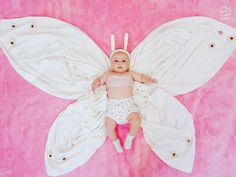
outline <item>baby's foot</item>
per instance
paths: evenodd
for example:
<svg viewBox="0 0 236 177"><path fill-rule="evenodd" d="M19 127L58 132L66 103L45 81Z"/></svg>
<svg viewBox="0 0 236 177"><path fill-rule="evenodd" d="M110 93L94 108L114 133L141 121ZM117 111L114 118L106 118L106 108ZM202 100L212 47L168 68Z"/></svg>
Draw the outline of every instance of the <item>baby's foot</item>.
<svg viewBox="0 0 236 177"><path fill-rule="evenodd" d="M134 138L134 136L133 136L128 133L125 140L124 147L124 148L128 150L129 148L130 150L132 146L132 142Z"/></svg>
<svg viewBox="0 0 236 177"><path fill-rule="evenodd" d="M122 146L121 148L120 140L118 139L114 141L113 142L114 146L116 150L118 153L122 153L123 151Z"/></svg>

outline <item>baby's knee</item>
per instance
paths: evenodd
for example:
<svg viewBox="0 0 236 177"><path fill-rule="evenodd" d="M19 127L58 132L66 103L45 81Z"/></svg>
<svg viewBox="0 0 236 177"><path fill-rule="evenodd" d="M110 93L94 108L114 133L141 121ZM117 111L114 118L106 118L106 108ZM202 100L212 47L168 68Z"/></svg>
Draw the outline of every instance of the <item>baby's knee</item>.
<svg viewBox="0 0 236 177"><path fill-rule="evenodd" d="M133 113L133 115L131 115L130 119L130 123L133 125L138 126L136 127L141 126L141 118L139 114L140 113Z"/></svg>
<svg viewBox="0 0 236 177"><path fill-rule="evenodd" d="M142 126L141 125L141 120L139 116L138 119L137 117L134 121L134 124L138 127Z"/></svg>

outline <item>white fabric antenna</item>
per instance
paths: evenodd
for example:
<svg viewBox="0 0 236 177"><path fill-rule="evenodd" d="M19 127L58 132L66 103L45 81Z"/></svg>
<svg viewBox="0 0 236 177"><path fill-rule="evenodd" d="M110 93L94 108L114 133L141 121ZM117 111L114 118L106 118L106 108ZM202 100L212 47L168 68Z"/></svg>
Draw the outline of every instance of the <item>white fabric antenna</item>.
<svg viewBox="0 0 236 177"><path fill-rule="evenodd" d="M124 49L127 50L128 42L128 33L125 33L124 38Z"/></svg>
<svg viewBox="0 0 236 177"><path fill-rule="evenodd" d="M114 34L111 34L111 51L113 52L115 49L115 39Z"/></svg>

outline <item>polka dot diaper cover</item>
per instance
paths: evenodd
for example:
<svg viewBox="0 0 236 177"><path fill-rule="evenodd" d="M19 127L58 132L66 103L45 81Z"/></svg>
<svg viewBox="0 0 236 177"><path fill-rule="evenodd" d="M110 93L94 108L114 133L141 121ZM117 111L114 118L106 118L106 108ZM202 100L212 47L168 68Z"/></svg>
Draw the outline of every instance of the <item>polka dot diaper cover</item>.
<svg viewBox="0 0 236 177"><path fill-rule="evenodd" d="M116 121L117 124L123 124L128 123L128 121L127 119L130 113L134 112L138 112L138 109L132 98L127 98L123 99L109 99L108 102L108 106L107 110L106 117L108 117Z"/></svg>

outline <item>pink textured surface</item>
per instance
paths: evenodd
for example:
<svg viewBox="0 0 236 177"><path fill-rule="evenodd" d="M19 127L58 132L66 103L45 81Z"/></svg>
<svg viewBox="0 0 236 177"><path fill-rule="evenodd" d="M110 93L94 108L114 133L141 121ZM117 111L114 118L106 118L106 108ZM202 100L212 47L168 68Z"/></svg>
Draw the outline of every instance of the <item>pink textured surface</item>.
<svg viewBox="0 0 236 177"><path fill-rule="evenodd" d="M236 88L236 52L232 56L219 72L207 84L191 93L177 97L186 106L193 116L195 124L197 142L195 163L192 174L186 174L173 169L164 164L150 149L145 142L141 130L135 141L133 150L126 152L122 155L116 154L111 143L108 139L104 144L86 164L65 176L72 177L94 177L98 176L107 177L174 177L236 177L236 171L236 108L236 98L235 94ZM109 54L110 44L110 36L112 32L120 39L117 44L121 45L123 33L127 31L130 35L129 50L133 49L148 33L161 24L176 18L199 15L212 17L236 28L236 4L235 0L185 0L181 1L173 0L116 0L112 1L86 0L54 0L46 1L24 0L10 1L0 0L0 18L10 18L34 15L48 16L64 20L77 26L87 33L105 52ZM22 79L12 68L3 52L0 49L0 152L1 156L0 167L0 177L42 177L47 176L44 163L44 149L49 129L56 117L71 101L61 99L48 95ZM119 127L120 133L123 141L128 127Z"/></svg>

